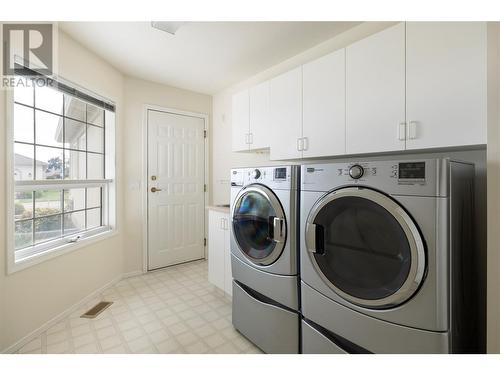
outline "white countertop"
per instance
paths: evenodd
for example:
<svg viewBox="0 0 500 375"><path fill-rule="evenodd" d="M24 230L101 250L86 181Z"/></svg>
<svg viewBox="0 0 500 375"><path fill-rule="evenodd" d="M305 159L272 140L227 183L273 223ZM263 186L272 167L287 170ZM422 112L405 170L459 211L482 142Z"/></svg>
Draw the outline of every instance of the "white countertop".
<svg viewBox="0 0 500 375"><path fill-rule="evenodd" d="M229 207L225 207L220 205L208 205L210 206L206 206L207 211L208 210L211 210L220 212L229 214L230 210L229 211Z"/></svg>

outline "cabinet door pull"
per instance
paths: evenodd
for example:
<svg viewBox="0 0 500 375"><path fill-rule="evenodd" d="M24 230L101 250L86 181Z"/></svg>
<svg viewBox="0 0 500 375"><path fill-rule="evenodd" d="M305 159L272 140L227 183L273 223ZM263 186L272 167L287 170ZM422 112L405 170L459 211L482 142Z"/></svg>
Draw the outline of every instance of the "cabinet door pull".
<svg viewBox="0 0 500 375"><path fill-rule="evenodd" d="M304 142L303 144L303 138L297 138L297 151L303 151Z"/></svg>
<svg viewBox="0 0 500 375"><path fill-rule="evenodd" d="M404 141L406 138L406 122L400 122L398 125L398 138L400 141Z"/></svg>
<svg viewBox="0 0 500 375"><path fill-rule="evenodd" d="M252 144L253 144L253 133L250 133L248 134L249 142L247 143Z"/></svg>
<svg viewBox="0 0 500 375"><path fill-rule="evenodd" d="M417 121L409 121L409 139L416 139L417 137Z"/></svg>
<svg viewBox="0 0 500 375"><path fill-rule="evenodd" d="M304 137L302 138L303 140L303 151L307 151L309 148L309 144L308 137Z"/></svg>

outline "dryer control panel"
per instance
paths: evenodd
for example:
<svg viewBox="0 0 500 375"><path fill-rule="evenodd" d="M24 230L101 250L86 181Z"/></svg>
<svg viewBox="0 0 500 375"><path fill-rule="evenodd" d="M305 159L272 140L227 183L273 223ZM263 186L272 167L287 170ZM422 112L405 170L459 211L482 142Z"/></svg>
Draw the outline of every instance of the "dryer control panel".
<svg viewBox="0 0 500 375"><path fill-rule="evenodd" d="M301 185L301 190L329 191L338 187L350 185L362 185L369 186L392 193L431 195L448 194L444 192L440 192L443 180L441 175L446 176L445 170L449 159L433 159L417 160L385 161L359 161L348 163L314 164L302 166Z"/></svg>

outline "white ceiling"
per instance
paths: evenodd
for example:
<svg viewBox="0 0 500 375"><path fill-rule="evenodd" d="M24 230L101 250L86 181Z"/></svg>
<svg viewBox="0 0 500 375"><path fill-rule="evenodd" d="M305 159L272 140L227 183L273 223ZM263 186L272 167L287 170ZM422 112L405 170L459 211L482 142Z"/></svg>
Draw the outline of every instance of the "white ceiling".
<svg viewBox="0 0 500 375"><path fill-rule="evenodd" d="M337 35L358 24L357 22L196 22L184 24L174 35L152 28L150 22L64 22L59 24L61 28L89 49L99 55L127 75L203 93L212 94L252 76L282 61Z"/></svg>

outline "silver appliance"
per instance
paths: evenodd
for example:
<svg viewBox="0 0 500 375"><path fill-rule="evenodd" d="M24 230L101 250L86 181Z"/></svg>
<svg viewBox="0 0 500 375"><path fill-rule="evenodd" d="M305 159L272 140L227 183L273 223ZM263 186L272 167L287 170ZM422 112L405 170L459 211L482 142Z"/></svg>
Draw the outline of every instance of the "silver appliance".
<svg viewBox="0 0 500 375"><path fill-rule="evenodd" d="M477 351L477 291L476 276L474 272L475 256L472 234L474 165L447 159L429 159L404 161L376 161L351 163L302 165L300 244L302 319L302 352L307 353L451 353L473 352Z"/></svg>
<svg viewBox="0 0 500 375"><path fill-rule="evenodd" d="M298 312L299 307L298 292L298 255L296 249L297 240L298 208L298 183L300 170L299 166L269 167L232 169L231 174L231 203L230 208L231 218L230 235L231 261L233 280L233 307L232 318L234 327L267 353L299 353L299 330L300 320Z"/></svg>

